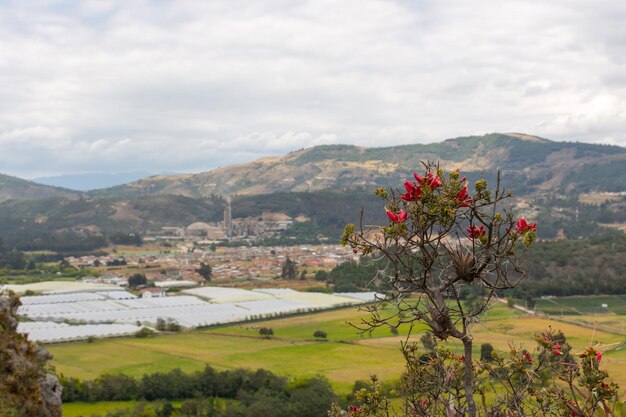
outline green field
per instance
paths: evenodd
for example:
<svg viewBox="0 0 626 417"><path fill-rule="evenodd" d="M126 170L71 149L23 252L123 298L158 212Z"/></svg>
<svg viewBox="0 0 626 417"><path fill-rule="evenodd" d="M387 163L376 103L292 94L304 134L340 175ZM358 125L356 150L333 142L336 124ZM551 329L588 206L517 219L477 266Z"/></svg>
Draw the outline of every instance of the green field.
<svg viewBox="0 0 626 417"><path fill-rule="evenodd" d="M612 296L582 296L562 297L537 300L536 307L537 311L551 315L575 315L604 314L611 313L619 315L626 315L626 295L614 295ZM603 307L604 303L607 307Z"/></svg>
<svg viewBox="0 0 626 417"><path fill-rule="evenodd" d="M326 376L340 394L348 393L356 379L368 379L372 373L384 380L396 380L403 370L403 359L399 348L400 342L406 338L406 328L401 328L398 336L393 336L388 328L380 328L371 333L361 334L345 322L359 323L366 315L353 307L332 311L259 322L213 328L208 330L166 335L148 339L126 338L100 340L93 343L72 343L47 346L54 356L53 363L59 373L84 379L91 379L105 373L125 373L134 376L177 368L187 371L201 370L207 363L218 369L247 368L264 368L293 379L310 377L319 374ZM564 332L575 351L581 351L591 343L613 348L624 342L626 338L620 334L596 330L569 323L562 323L539 317L519 317L519 313L503 305L496 305L489 312L486 320L474 326L475 353L479 352L481 343L491 343L497 350L506 351L511 343L535 348L531 338L536 333L551 326ZM626 387L626 348L607 351L604 356L612 377ZM275 336L270 339L261 338L258 334L259 327L272 327ZM328 341L315 341L312 334L316 329L328 333ZM626 316L619 316L612 314L592 318L617 321L626 320ZM458 342L450 342L451 348L461 353L462 345ZM413 337L417 341L421 333L416 333ZM580 319L591 320L586 315Z"/></svg>
<svg viewBox="0 0 626 417"><path fill-rule="evenodd" d="M131 408L135 406L136 402L134 401L121 401L117 402L104 402L88 403L84 402L68 403L63 404L63 417L88 417L94 414L106 415L107 412L112 411Z"/></svg>

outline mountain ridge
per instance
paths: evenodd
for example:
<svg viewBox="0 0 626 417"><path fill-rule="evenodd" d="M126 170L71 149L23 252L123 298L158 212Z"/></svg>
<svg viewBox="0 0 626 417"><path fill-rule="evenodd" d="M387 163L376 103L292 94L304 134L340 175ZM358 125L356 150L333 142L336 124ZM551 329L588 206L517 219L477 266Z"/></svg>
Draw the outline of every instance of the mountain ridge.
<svg viewBox="0 0 626 417"><path fill-rule="evenodd" d="M4 174L0 174L0 202L12 200L28 200L52 198L74 198L82 194L77 191L59 187L41 184L20 178Z"/></svg>
<svg viewBox="0 0 626 417"><path fill-rule="evenodd" d="M154 176L120 186L89 192L92 197L104 196L116 198L171 194L203 199L212 195L245 195L268 194L279 192L306 192L328 190L347 190L355 186L364 188L397 184L399 179L410 176L412 170L419 169L420 161L437 161L446 169L458 169L478 175L500 170L505 175L520 174L529 193L541 191L542 187L532 185L548 181L551 187L556 186L558 191L565 191L570 183L563 171L580 170L586 166L602 165L606 161L617 161L626 163L626 149L617 146L588 144L579 142L559 142L521 133L495 133L481 136L467 136L430 144L414 144L369 148L353 145L322 145L294 151L282 156L262 158L254 161L224 167L201 173L169 176ZM600 184L595 184L598 190L609 191Z"/></svg>

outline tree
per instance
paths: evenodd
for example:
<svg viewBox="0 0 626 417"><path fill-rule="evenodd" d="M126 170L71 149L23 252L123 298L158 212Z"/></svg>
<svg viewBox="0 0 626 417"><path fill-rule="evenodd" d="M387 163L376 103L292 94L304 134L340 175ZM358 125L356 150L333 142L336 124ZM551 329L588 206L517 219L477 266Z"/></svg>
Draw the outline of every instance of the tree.
<svg viewBox="0 0 626 417"><path fill-rule="evenodd" d="M142 327L142 328L134 333L134 337L139 338L147 338L152 337L156 334L155 333L154 331L147 327Z"/></svg>
<svg viewBox="0 0 626 417"><path fill-rule="evenodd" d="M512 194L501 188L499 176L494 190L490 190L485 179L477 180L471 195L465 178L460 178L459 170L446 173L436 165L424 164L424 174L414 173L415 181L404 181L405 194L379 187L375 193L386 202L386 213L390 223L377 227L348 225L345 229L341 241L358 253L385 259L388 264L384 276L386 287L386 303L394 304L395 312L387 316L381 308L382 303L370 306L371 318L366 324L364 331L396 322L410 323L424 322L438 340L458 339L464 346L463 366L464 374L460 384L464 395L454 398L456 408L472 417L476 416L476 404L474 398L475 381L472 357L473 340L471 329L497 292L512 288L524 277L523 258L526 250L536 237L536 224L530 224L523 218L516 219L511 211L502 206ZM480 302L470 308L462 304L461 295L463 287L478 287L485 295ZM402 345L406 356L416 349L407 343ZM417 297L417 302L410 301L408 297Z"/></svg>
<svg viewBox="0 0 626 417"><path fill-rule="evenodd" d="M212 277L212 267L208 264L206 264L202 262L199 267L196 271L203 279L206 283L206 281L211 281Z"/></svg>
<svg viewBox="0 0 626 417"><path fill-rule="evenodd" d="M321 330L316 330L313 335L316 339L320 340L327 339L327 333Z"/></svg>
<svg viewBox="0 0 626 417"><path fill-rule="evenodd" d="M134 288L138 287L139 286L147 285L147 279L145 275L140 273L135 273L128 278L128 283L129 287Z"/></svg>
<svg viewBox="0 0 626 417"><path fill-rule="evenodd" d="M262 327L259 329L259 333L262 337L267 338L269 339L274 333L272 328L270 327Z"/></svg>
<svg viewBox="0 0 626 417"><path fill-rule="evenodd" d="M292 261L287 255L285 262L282 267L281 279L285 279L293 280L296 278L297 274L296 262Z"/></svg>
<svg viewBox="0 0 626 417"><path fill-rule="evenodd" d="M490 362L494 359L492 355L494 350L493 346L489 343L485 343L481 345L480 358L480 360L486 362Z"/></svg>
<svg viewBox="0 0 626 417"><path fill-rule="evenodd" d="M608 373L600 367L603 354L592 345L578 357L582 363L577 364L563 335L551 329L535 336L537 348L532 352L512 346L506 354L491 355L492 362L483 361L476 365L472 359L472 325L477 322L496 294L514 288L525 275L523 260L527 249L536 237L536 223L530 224L523 218L516 219L511 211L501 208L511 194L501 189L499 177L494 190L488 190L486 180L476 181L473 195L468 194L468 186L457 170L447 174L431 164L425 164L425 175L413 174L417 182L405 181L405 194L380 188L376 194L387 201L388 224L380 227L346 226L341 242L350 245L355 252L375 257L388 264L383 270L385 301L370 306L371 318L364 323L363 332L371 332L375 327L423 322L438 340L457 339L463 344L464 354L459 356L444 345L437 346L432 354L423 354L415 342L402 342L406 367L397 390L400 396L400 414L393 411L376 378L372 377L372 388L355 393L356 405L350 405L347 411L335 405L328 416L367 417L396 415L409 416L477 416L478 409L473 397L479 393L482 400L480 406L481 415L497 417L510 416L619 416L626 405L619 400L617 385L607 380ZM481 296L463 303L463 297L472 292ZM491 401L485 401L487 392L495 398ZM486 360L489 347L482 348ZM392 313L387 313L390 304L394 307Z"/></svg>
<svg viewBox="0 0 626 417"><path fill-rule="evenodd" d="M328 280L329 276L328 272L327 272L323 270L318 270L315 275L315 280L320 281L324 281L324 282Z"/></svg>

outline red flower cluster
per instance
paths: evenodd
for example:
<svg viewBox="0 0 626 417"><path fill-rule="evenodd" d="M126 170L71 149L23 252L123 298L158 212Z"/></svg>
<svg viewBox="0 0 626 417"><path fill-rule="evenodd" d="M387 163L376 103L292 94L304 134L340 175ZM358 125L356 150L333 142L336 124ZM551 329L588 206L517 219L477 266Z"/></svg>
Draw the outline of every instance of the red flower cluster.
<svg viewBox="0 0 626 417"><path fill-rule="evenodd" d="M417 186L413 183L409 181L405 181L404 185L407 192L401 196L401 200L402 199L406 201L415 201L421 199L421 185L417 185Z"/></svg>
<svg viewBox="0 0 626 417"><path fill-rule="evenodd" d="M400 212L396 214L391 211L387 208L386 212L389 219L394 223L402 223L406 221L407 217L407 212L404 210L400 210Z"/></svg>
<svg viewBox="0 0 626 417"><path fill-rule="evenodd" d="M423 186L426 185L432 190L441 186L442 185L442 181L440 177L436 176L431 173L427 173L426 177L421 176L415 172L414 171L414 176L416 180L419 184Z"/></svg>
<svg viewBox="0 0 626 417"><path fill-rule="evenodd" d="M523 356L525 360L528 364L532 364L533 360L533 359L530 353L529 352L525 352Z"/></svg>
<svg viewBox="0 0 626 417"><path fill-rule="evenodd" d="M517 222L515 228L517 232L517 233L522 234L532 230L532 231L536 231L536 222L530 225L527 222L524 217L521 217Z"/></svg>
<svg viewBox="0 0 626 417"><path fill-rule="evenodd" d="M456 197L460 202L460 206L463 207L468 207L472 201L467 192L467 185L464 185L459 192Z"/></svg>
<svg viewBox="0 0 626 417"><path fill-rule="evenodd" d="M561 350L562 346L558 344L554 344L552 352L555 355L561 355L563 354Z"/></svg>
<svg viewBox="0 0 626 417"><path fill-rule="evenodd" d="M351 412L359 413L363 410L359 407L354 405L350 405L348 410Z"/></svg>
<svg viewBox="0 0 626 417"><path fill-rule="evenodd" d="M468 237L471 239L479 239L484 236L486 232L483 226L477 227L479 226L474 225L473 227L467 227Z"/></svg>

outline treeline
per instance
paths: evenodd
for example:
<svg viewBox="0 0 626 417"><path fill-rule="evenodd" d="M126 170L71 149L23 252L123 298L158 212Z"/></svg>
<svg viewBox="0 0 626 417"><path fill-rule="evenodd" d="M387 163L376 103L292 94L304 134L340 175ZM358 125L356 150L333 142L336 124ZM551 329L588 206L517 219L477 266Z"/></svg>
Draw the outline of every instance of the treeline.
<svg viewBox="0 0 626 417"><path fill-rule="evenodd" d="M626 294L626 234L619 232L615 232L589 239L567 240L548 242L538 242L530 248L526 262L528 272L527 277L521 284L520 288L533 296L552 295L558 296L577 295L612 294Z"/></svg>
<svg viewBox="0 0 626 417"><path fill-rule="evenodd" d="M584 239L536 242L529 250L526 259L527 276L514 291L512 295L518 298L548 295L562 296L577 295L626 294L626 235L620 232L606 233L594 238ZM315 277L321 281L325 281L333 285L336 292L375 290L384 289L385 281L379 278L379 271L384 271L387 265L364 256L359 263L349 262L341 264L328 272L318 271Z"/></svg>
<svg viewBox="0 0 626 417"><path fill-rule="evenodd" d="M84 401L88 402L103 401L121 401L190 400L177 409L163 405L159 411L166 407L170 416L246 417L251 415L285 417L293 416L306 417L325 417L331 403L338 399L327 381L321 377L293 383L289 383L287 379L261 369L256 371L242 369L218 371L207 365L204 370L186 374L179 369L161 373L146 374L141 379L121 374L115 375L103 375L92 381L84 381L74 378L60 377L60 382L63 386L63 402ZM133 410L112 413L110 415L119 417L134 416ZM214 398L238 400L229 403L225 406L218 406ZM197 413L200 408L202 414Z"/></svg>

